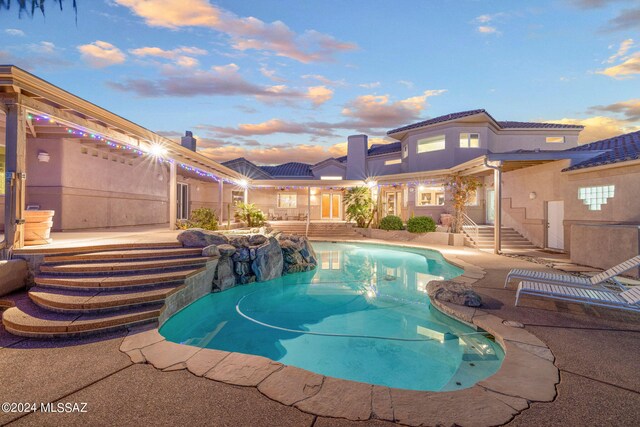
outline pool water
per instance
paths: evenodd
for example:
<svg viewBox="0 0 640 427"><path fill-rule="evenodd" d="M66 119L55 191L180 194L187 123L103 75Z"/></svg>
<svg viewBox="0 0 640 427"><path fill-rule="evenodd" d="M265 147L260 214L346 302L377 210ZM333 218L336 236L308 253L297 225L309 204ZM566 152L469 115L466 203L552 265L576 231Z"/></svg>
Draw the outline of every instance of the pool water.
<svg viewBox="0 0 640 427"><path fill-rule="evenodd" d="M448 391L469 387L496 372L504 359L502 349L486 336L430 307L425 285L431 280L449 279L462 274L462 270L446 262L439 252L377 245L314 242L313 246L319 258L318 267L314 271L289 275L271 281L240 286L203 297L170 318L159 331L170 341L201 347L258 355L324 375L374 384L413 390Z"/></svg>

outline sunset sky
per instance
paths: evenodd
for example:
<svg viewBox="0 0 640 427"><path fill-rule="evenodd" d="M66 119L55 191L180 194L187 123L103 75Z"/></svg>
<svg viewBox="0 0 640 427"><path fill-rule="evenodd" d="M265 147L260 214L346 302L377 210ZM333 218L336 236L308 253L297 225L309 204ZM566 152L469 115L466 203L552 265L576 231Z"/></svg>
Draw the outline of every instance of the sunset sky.
<svg viewBox="0 0 640 427"><path fill-rule="evenodd" d="M198 137L201 150L218 161L243 156L262 164L302 161L314 163L327 157L343 155L347 135L366 132L374 142L389 142L383 136L391 128L447 113L485 107L497 120L554 121L585 124L582 143L640 129L640 2L633 0L438 1L368 0L278 1L266 0L226 1L194 0L165 0L78 0L77 20L68 0L62 12L50 1L45 15L19 18L16 0L10 10L0 9L0 64L14 64L58 86L141 125L174 139L190 129Z"/></svg>

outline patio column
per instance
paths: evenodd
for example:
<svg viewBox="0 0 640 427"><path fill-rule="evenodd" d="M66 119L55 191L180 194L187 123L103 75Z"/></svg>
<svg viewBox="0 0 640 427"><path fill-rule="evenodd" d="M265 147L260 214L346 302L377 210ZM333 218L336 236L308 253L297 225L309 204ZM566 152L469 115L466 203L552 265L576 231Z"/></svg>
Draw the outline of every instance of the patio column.
<svg viewBox="0 0 640 427"><path fill-rule="evenodd" d="M7 248L18 249L24 247L24 222L26 175L26 112L24 107L16 102L11 102L2 106L6 114L6 161L5 188L5 243Z"/></svg>
<svg viewBox="0 0 640 427"><path fill-rule="evenodd" d="M311 186L308 186L307 189L307 209L306 234L308 234L308 230L310 223L310 216L311 196Z"/></svg>
<svg viewBox="0 0 640 427"><path fill-rule="evenodd" d="M494 208L495 212L494 231L494 254L501 254L501 235L502 217L501 213L502 195L502 166L500 161L494 169L494 185L495 193Z"/></svg>
<svg viewBox="0 0 640 427"><path fill-rule="evenodd" d="M170 161L169 166L170 177L169 182L169 226L171 230L175 230L177 221L177 177L176 164Z"/></svg>
<svg viewBox="0 0 640 427"><path fill-rule="evenodd" d="M245 186L244 191L244 203L247 204L248 202L248 186Z"/></svg>
<svg viewBox="0 0 640 427"><path fill-rule="evenodd" d="M218 182L219 186L219 195L218 199L219 211L219 221L221 222L224 218L223 194L224 188L224 183L222 179L221 178Z"/></svg>

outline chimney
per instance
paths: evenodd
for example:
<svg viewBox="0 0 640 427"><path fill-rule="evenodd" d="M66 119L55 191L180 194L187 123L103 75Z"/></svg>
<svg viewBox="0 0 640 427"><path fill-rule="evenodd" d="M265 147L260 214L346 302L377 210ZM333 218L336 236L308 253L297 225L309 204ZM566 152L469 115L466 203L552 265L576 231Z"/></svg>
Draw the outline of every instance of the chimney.
<svg viewBox="0 0 640 427"><path fill-rule="evenodd" d="M184 147L189 149L193 151L196 151L197 140L193 137L193 135L191 131L185 131L185 136L181 138L181 145Z"/></svg>
<svg viewBox="0 0 640 427"><path fill-rule="evenodd" d="M366 165L368 149L368 139L367 135L353 135L348 137L347 158L346 179L351 180L365 180L367 177L367 169Z"/></svg>

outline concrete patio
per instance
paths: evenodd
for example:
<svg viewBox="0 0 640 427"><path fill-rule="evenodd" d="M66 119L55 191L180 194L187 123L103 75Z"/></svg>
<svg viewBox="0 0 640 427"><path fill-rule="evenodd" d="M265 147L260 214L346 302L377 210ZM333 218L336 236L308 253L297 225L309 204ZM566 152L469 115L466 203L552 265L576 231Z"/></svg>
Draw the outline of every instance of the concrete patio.
<svg viewBox="0 0 640 427"><path fill-rule="evenodd" d="M137 424L172 425L188 422L195 425L281 425L312 426L392 425L377 421L354 422L336 418L317 417L270 400L253 387L234 386L194 376L187 371L162 372L149 365L133 364L127 355L119 351L125 333L74 341L45 341L15 337L0 328L0 401L8 402L87 402L88 412L80 414L0 413L0 424L23 425L126 425ZM640 372L636 369L640 346L640 315L525 297L520 307L514 307L515 290L503 288L504 278L510 268L546 269L544 265L463 248L454 248L456 257L485 269L486 275L473 286L483 297L486 311L501 318L520 322L552 350L560 375L557 398L551 403L536 403L510 421L508 425L634 425L640 417Z"/></svg>

